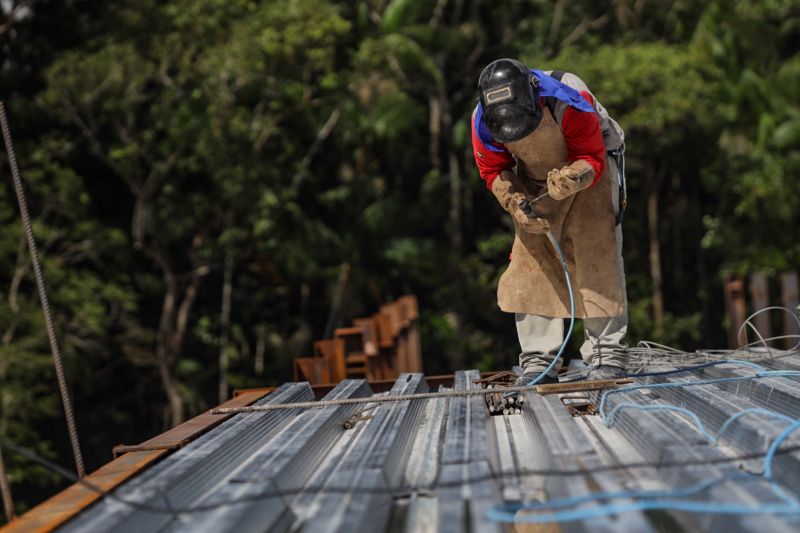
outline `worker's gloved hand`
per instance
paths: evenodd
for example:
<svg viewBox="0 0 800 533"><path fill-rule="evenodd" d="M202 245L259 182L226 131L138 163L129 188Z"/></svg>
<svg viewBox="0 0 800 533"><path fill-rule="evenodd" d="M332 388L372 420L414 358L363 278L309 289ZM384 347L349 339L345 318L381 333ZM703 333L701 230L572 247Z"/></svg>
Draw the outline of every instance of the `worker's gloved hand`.
<svg viewBox="0 0 800 533"><path fill-rule="evenodd" d="M579 159L571 164L560 169L554 169L548 173L547 181L549 196L556 200L563 200L590 186L594 179L594 169L588 162Z"/></svg>
<svg viewBox="0 0 800 533"><path fill-rule="evenodd" d="M527 195L521 192L521 188L517 182L518 178L512 171L504 171L496 177L492 184L492 191L503 209L507 211L511 215L518 226L525 232L537 234L546 233L550 226L548 222L544 219L538 218L530 218L521 210L519 206L521 202L528 199Z"/></svg>
<svg viewBox="0 0 800 533"><path fill-rule="evenodd" d="M524 232L534 234L545 234L550 228L550 224L545 218L529 217L516 205L510 212L516 223Z"/></svg>
<svg viewBox="0 0 800 533"><path fill-rule="evenodd" d="M518 183L518 179L514 173L510 171L503 171L496 177L492 183L491 189L496 198L503 209L510 213L514 207L518 206L520 202L527 199L527 197Z"/></svg>

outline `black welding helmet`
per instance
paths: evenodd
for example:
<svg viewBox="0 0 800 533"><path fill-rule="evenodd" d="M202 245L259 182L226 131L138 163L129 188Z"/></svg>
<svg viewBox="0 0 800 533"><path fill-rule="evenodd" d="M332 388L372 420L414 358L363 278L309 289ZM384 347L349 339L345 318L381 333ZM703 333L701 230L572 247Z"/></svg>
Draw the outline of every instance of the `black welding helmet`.
<svg viewBox="0 0 800 533"><path fill-rule="evenodd" d="M512 59L499 59L487 65L480 75L478 84L484 119L489 130L495 140L503 143L516 141L524 137L536 129L542 117L542 111L539 99L538 81L523 63Z"/></svg>

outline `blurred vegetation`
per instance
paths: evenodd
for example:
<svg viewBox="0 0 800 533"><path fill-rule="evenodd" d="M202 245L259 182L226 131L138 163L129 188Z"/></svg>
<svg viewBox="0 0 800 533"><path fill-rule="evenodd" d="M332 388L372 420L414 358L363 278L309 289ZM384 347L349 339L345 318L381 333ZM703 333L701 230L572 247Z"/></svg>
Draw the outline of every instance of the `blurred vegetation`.
<svg viewBox="0 0 800 533"><path fill-rule="evenodd" d="M113 444L139 442L214 404L232 388L276 384L291 379L291 358L308 354L313 339L403 293L419 296L426 372L442 373L465 367L502 368L514 363L518 348L512 320L496 308L495 287L511 246L511 225L479 178L472 160L468 123L481 67L498 57L518 57L532 66L577 72L626 130L630 203L624 223L632 344L643 337L688 348L725 345L721 273L795 270L800 262L800 178L800 8L794 0L638 0L590 1L370 0L359 2L312 0L121 0L114 2L11 0L0 2L0 95L6 101L40 246L89 470L108 461ZM0 197L0 375L0 433L70 467L71 457L13 191L4 159ZM63 481L6 452L19 512L65 485ZM332 295L344 289L344 306L332 312ZM226 283L230 288L230 314L223 313Z"/></svg>

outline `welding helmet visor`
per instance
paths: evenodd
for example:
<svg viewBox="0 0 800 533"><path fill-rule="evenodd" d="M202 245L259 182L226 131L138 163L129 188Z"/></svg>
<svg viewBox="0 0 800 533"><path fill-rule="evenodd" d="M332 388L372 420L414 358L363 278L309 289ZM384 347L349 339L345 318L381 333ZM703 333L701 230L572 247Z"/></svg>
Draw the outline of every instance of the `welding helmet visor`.
<svg viewBox="0 0 800 533"><path fill-rule="evenodd" d="M479 78L480 101L482 106L484 119L489 130L495 140L504 143L518 141L535 130L542 118L542 111L539 99L538 80L521 62L511 59L500 59L491 63L484 69Z"/></svg>

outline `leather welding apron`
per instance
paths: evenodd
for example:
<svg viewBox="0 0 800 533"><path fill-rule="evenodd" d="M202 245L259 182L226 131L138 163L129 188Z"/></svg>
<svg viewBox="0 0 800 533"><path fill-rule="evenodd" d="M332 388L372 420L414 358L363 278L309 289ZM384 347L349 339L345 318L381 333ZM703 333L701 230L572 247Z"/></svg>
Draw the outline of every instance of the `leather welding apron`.
<svg viewBox="0 0 800 533"><path fill-rule="evenodd" d="M606 165L606 169L600 180L591 187L561 201L546 197L533 204L537 216L547 219L565 257L575 297L575 317L580 318L618 316L623 313L623 299L615 236L615 215L612 199L610 165ZM506 312L565 318L570 316L569 294L559 260L546 235L531 234L523 231L515 222L515 237L510 265L500 278L498 289L498 306ZM513 185L532 198L545 192L547 172L569 164L566 142L562 132L549 110L545 108L542 120L536 130L521 140L505 145L517 160L517 182Z"/></svg>

